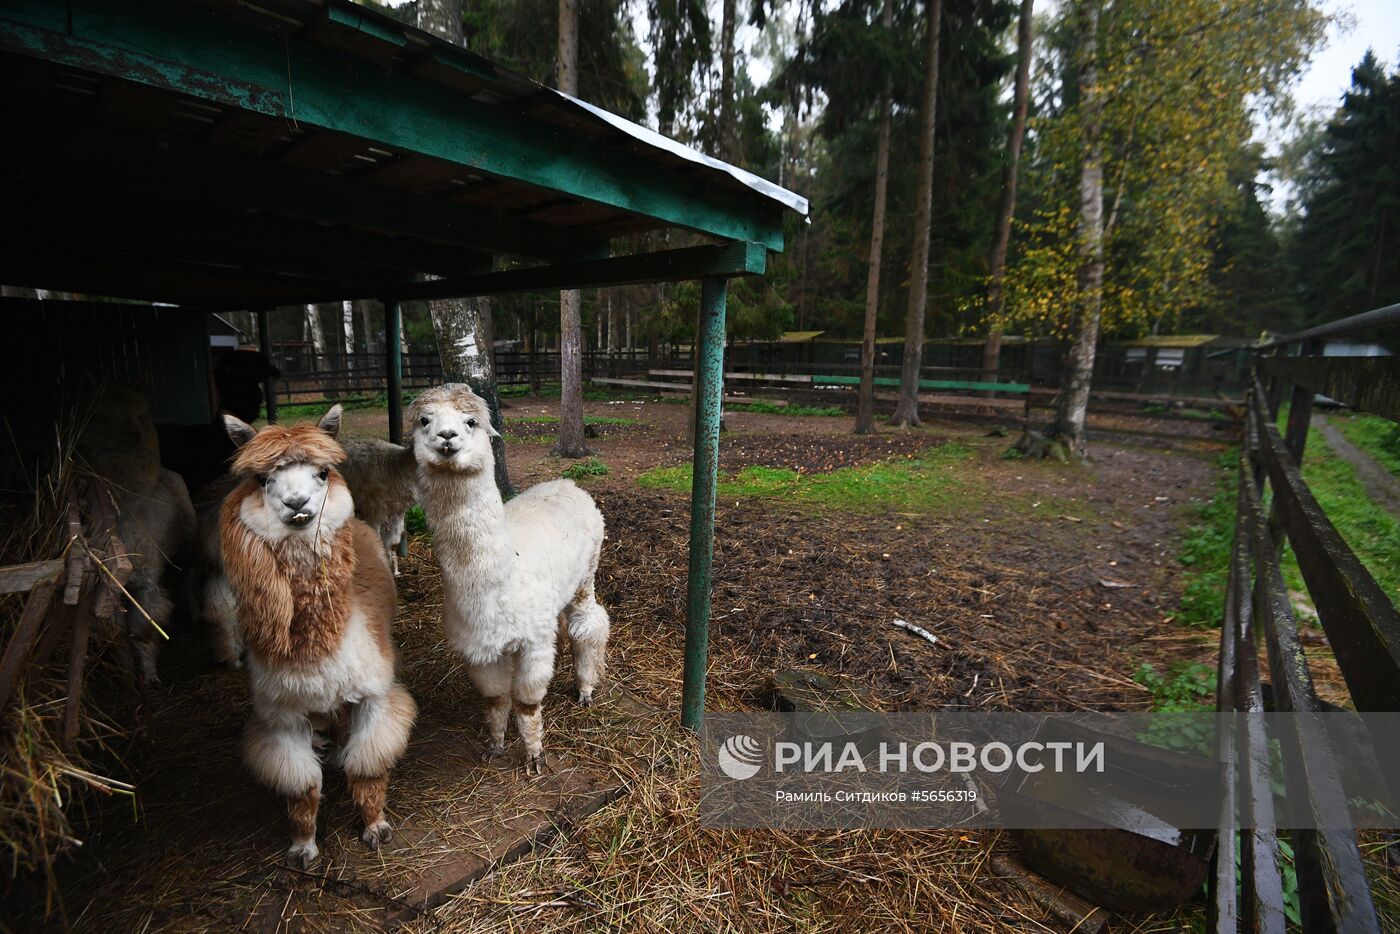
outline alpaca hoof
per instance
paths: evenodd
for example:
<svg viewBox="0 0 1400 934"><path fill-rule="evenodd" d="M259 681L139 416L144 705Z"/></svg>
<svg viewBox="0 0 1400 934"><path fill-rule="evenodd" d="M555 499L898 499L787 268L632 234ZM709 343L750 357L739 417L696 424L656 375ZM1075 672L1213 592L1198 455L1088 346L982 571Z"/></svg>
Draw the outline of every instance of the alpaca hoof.
<svg viewBox="0 0 1400 934"><path fill-rule="evenodd" d="M392 840L392 828L386 820L381 820L367 827L363 833L361 838L371 852L378 851L382 845L387 844Z"/></svg>
<svg viewBox="0 0 1400 934"><path fill-rule="evenodd" d="M482 758L484 762L490 762L500 758L505 755L505 748L503 743L499 742L494 742L487 746L483 753Z"/></svg>
<svg viewBox="0 0 1400 934"><path fill-rule="evenodd" d="M585 708L592 707L594 702L592 690L586 691L580 690L578 701L579 706Z"/></svg>
<svg viewBox="0 0 1400 934"><path fill-rule="evenodd" d="M285 863L288 867L305 871L312 869L319 859L319 851L313 839L302 843L294 843L287 852L285 859Z"/></svg>
<svg viewBox="0 0 1400 934"><path fill-rule="evenodd" d="M527 776L533 775L538 776L543 775L546 762L545 753L541 752L534 755L527 756L525 764L525 772Z"/></svg>

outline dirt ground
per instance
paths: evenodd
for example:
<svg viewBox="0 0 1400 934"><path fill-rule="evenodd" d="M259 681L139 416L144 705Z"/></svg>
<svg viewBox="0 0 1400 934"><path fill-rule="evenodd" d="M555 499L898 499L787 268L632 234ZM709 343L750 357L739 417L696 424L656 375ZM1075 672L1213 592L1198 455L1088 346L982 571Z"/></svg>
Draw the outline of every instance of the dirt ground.
<svg viewBox="0 0 1400 934"><path fill-rule="evenodd" d="M482 825L545 813L549 795L614 785L628 796L590 816L554 822L551 841L408 924L412 930L1057 930L1048 915L987 879L987 855L996 835L944 832L807 835L702 832L696 829L694 741L676 727L684 634L689 504L683 491L639 486L639 473L689 462L683 403L588 401L587 414L628 422L598 424L590 445L609 473L584 479L609 523L598 590L613 619L608 692L601 707L582 711L567 702L567 662L546 705L547 741L580 769L579 785L521 796L516 772L478 765L473 755L482 733L480 704L440 637L440 591L428 541L415 539L400 583L402 676L424 712L418 736L391 790L390 809L424 830L417 841L369 860L352 853L348 801L332 798L327 812L347 828L327 834L336 881L300 880L285 905L264 906L274 879L284 885L282 821L270 796L250 790L235 751L247 695L240 673L214 670L203 647L172 651L165 688L142 711L147 730L118 749L144 784L139 821L119 802L64 879L68 919L113 930L232 929L254 917L265 930L373 928L446 852L484 839ZM753 464L817 474L915 453L953 439L972 453L949 467L948 494L934 512L815 507L780 497L723 498L718 505L708 707L722 710L761 708L767 678L783 668L812 668L863 687L884 710L965 709L1011 710L1143 709L1150 698L1130 677L1137 665L1208 656L1213 638L1172 625L1182 572L1175 555L1191 510L1214 488L1218 447L1207 439L1172 450L1116 443L1094 443L1090 467L1002 460L1009 438L988 436L989 425L931 422L920 429L854 437L849 419L729 412L720 465L726 474ZM510 476L522 488L559 475L568 464L548 454L552 425L557 399L514 399L506 413ZM347 412L346 434L383 437L388 423L383 411ZM1183 922L1176 916L1131 920L1126 930L1178 930ZM935 646L891 625L899 617L938 635ZM316 914L334 896L340 915Z"/></svg>

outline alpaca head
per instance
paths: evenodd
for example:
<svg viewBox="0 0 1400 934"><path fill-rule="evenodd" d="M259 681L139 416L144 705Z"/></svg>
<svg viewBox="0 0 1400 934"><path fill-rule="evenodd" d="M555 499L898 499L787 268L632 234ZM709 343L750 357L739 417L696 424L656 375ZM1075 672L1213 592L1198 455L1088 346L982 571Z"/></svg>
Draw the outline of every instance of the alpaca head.
<svg viewBox="0 0 1400 934"><path fill-rule="evenodd" d="M428 390L417 397L410 408L409 416L413 429L413 446L418 463L427 468L471 474L493 470L491 439L499 435L491 425L488 404L464 384L446 384Z"/></svg>
<svg viewBox="0 0 1400 934"><path fill-rule="evenodd" d="M148 489L159 477L160 460L159 443L148 400L140 386L111 386L100 390L100 399L78 440L78 449L93 470L122 490L137 491Z"/></svg>
<svg viewBox="0 0 1400 934"><path fill-rule="evenodd" d="M334 466L345 461L346 454L336 439L341 421L341 405L336 405L315 425L302 423L291 426L270 425L258 431L233 415L224 415L225 428L238 450L232 465L233 473L243 479L254 479L261 490L244 509L244 518L270 539L283 539L308 529L334 533L353 513L353 504L347 486Z"/></svg>

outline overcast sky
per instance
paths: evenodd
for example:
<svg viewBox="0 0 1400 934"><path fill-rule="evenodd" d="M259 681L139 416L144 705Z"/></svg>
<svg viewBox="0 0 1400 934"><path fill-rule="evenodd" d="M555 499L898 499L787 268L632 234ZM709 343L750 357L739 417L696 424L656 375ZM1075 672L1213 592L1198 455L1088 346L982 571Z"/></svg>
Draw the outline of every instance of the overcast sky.
<svg viewBox="0 0 1400 934"><path fill-rule="evenodd" d="M1394 66L1400 45L1400 0L1331 0L1324 6L1330 12L1344 14L1342 18L1351 21L1349 30L1344 23L1329 30L1327 47L1315 56L1299 85L1296 96L1300 106L1309 107L1323 106L1328 111L1340 105L1342 95L1349 86L1351 70L1370 47L1385 64Z"/></svg>

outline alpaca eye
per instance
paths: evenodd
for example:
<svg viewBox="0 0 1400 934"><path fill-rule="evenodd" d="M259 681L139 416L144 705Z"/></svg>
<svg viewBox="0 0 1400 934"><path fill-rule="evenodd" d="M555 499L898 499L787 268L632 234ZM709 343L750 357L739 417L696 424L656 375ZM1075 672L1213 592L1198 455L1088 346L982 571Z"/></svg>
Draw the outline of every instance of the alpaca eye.
<svg viewBox="0 0 1400 934"><path fill-rule="evenodd" d="M477 420L474 418L469 418L467 421L467 426L470 428L475 428L477 425Z"/></svg>
<svg viewBox="0 0 1400 934"><path fill-rule="evenodd" d="M420 425L423 427L427 427L429 424L429 419L426 417L420 417Z"/></svg>
<svg viewBox="0 0 1400 934"><path fill-rule="evenodd" d="M323 468L318 472L317 476L319 480L324 481L328 479L329 472L329 468Z"/></svg>

